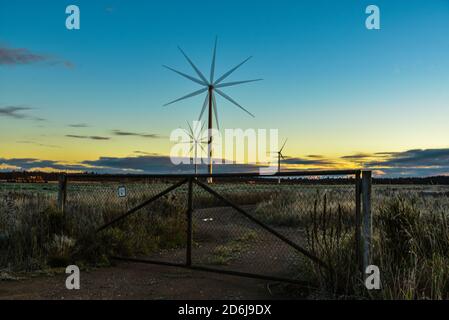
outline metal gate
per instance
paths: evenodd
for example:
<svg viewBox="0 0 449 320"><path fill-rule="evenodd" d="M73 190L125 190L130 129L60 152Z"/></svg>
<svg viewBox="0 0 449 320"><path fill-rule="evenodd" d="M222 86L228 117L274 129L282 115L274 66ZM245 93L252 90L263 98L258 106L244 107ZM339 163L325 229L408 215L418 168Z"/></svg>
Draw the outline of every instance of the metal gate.
<svg viewBox="0 0 449 320"><path fill-rule="evenodd" d="M353 230L355 256L361 271L369 264L371 236L371 212L370 208L371 172L354 170L340 171L323 171L287 172L269 176L263 176L251 173L202 175L88 175L84 174L64 175L60 178L59 205L67 217L79 213L80 207L92 209L83 209L85 214L100 218L104 223L96 228L95 233L107 232L129 220L127 227L120 229L123 237L133 236L133 244L143 247L139 252L128 256L112 256L118 260L181 267L189 269L308 285L305 281L297 277L300 259L308 259L321 268L328 268L328 264L307 248L304 240L307 229L308 219L318 214L325 224L332 212L350 219L349 227ZM213 183L206 182L212 177Z"/></svg>

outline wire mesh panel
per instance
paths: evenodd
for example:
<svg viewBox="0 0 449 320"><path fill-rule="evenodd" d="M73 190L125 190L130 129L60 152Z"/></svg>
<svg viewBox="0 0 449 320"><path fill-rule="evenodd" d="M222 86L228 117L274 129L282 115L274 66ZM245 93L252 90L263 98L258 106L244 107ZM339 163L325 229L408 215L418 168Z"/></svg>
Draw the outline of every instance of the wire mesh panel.
<svg viewBox="0 0 449 320"><path fill-rule="evenodd" d="M72 235L97 234L96 242L105 242L111 255L143 262L163 263L219 272L238 273L242 275L257 275L274 279L301 279L300 265L308 259L321 266L333 265L333 257L325 252L331 247L349 244L349 256L354 258L357 252L355 235L356 213L360 211L356 181L344 173L345 179L332 179L311 177L307 174L281 178L242 174L214 175L212 183L207 176L85 176L81 175L69 176L64 208L66 220L70 221Z"/></svg>
<svg viewBox="0 0 449 320"><path fill-rule="evenodd" d="M353 237L355 222L355 183L328 184L312 183L308 181L297 180L277 183L277 180L258 181L245 178L233 179L216 179L209 187L246 213L241 212L228 203L221 201L202 188L194 188L194 229L193 264L218 269L278 277L298 278L302 275L298 265L306 257L288 242L292 242L312 254L324 258L312 237L322 237L329 233L327 241L335 241L335 237Z"/></svg>
<svg viewBox="0 0 449 320"><path fill-rule="evenodd" d="M179 183L182 179L176 178L134 178L127 177L107 178L101 177L86 179L82 177L69 177L65 207L66 219L75 223L71 224L73 234L94 234L98 228L113 223L99 232L96 241L105 241L110 248L109 252L111 255L138 258L152 259L174 263L185 263L186 231L187 190L185 184L157 198L161 193ZM131 211L134 211L122 219L119 218Z"/></svg>

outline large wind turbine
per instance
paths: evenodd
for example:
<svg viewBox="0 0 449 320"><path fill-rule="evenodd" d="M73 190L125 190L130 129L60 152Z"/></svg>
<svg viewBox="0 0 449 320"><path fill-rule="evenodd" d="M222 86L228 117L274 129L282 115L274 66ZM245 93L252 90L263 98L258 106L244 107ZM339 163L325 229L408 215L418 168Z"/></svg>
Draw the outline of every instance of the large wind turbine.
<svg viewBox="0 0 449 320"><path fill-rule="evenodd" d="M196 73L197 77L194 77L174 69L168 66L164 65L164 67L204 87L200 89L168 103L163 106L165 106L205 93L206 93L205 99L200 114L199 119L200 121L207 107L208 107L208 145L209 167L209 174L212 174L212 141L213 115L215 115L217 129L219 129L218 113L215 92L251 116L251 118L255 116L220 89L250 82L260 81L261 79L227 82L222 82L241 66L248 61L251 57L246 59L225 73L217 79L215 79L215 65L216 59L217 39L216 37L213 53L209 80L205 77L183 50L179 46L178 48L187 61Z"/></svg>

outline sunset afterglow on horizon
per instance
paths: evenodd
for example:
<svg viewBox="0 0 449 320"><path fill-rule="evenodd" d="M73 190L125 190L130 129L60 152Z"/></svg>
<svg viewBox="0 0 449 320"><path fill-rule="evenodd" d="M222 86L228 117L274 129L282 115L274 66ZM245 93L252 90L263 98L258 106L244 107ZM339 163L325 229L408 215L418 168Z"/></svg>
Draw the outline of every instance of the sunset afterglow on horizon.
<svg viewBox="0 0 449 320"><path fill-rule="evenodd" d="M196 75L178 49L178 44L206 74L210 68L214 41L218 37L216 73L222 74L249 56L254 56L227 79L234 81L263 78L263 81L228 88L224 90L256 116L251 117L218 95L220 131L233 128L250 129L278 129L279 144L288 138L284 153L286 158L281 167L293 170L367 168L382 176L424 176L449 174L449 36L449 2L444 0L424 2L419 0L375 1L381 10L381 30L367 30L365 25L367 1L229 1L225 3L173 1L169 3L113 0L73 1L81 10L81 30L67 30L65 25L67 1L0 1L0 171L19 170L123 172L170 172L174 170L168 159L173 143L169 138L172 131L198 119L205 96L198 96L164 107L165 103L199 89L198 85L182 78L161 66L166 65L191 75ZM207 12L221 10L221 15L209 16ZM245 167L237 166L226 170L240 171Z"/></svg>

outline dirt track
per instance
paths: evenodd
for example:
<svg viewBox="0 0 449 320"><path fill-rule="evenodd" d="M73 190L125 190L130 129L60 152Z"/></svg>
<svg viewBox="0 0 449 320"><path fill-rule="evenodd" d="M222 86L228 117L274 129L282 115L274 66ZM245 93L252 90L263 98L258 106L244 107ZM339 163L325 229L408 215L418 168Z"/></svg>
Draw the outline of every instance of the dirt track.
<svg viewBox="0 0 449 320"><path fill-rule="evenodd" d="M114 267L98 269L90 272L81 272L81 289L77 291L70 291L65 288L66 274L16 281L0 281L0 299L267 299L290 298L284 284L214 273L194 271L175 267L120 262ZM192 251L193 264L221 269L275 276L289 277L298 274L296 252L264 230L252 223L240 214L228 208L211 208L194 211L194 245ZM148 258L161 261L181 263L185 261L185 249L182 248L158 253ZM299 233L285 229L291 236L297 238L292 240L300 241Z"/></svg>
<svg viewBox="0 0 449 320"><path fill-rule="evenodd" d="M270 299L289 298L282 285L261 280L194 271L179 268L132 263L119 263L116 267L104 268L88 272L81 272L81 289L69 291L65 287L65 274L50 277L43 277L25 280L0 282L0 299Z"/></svg>

